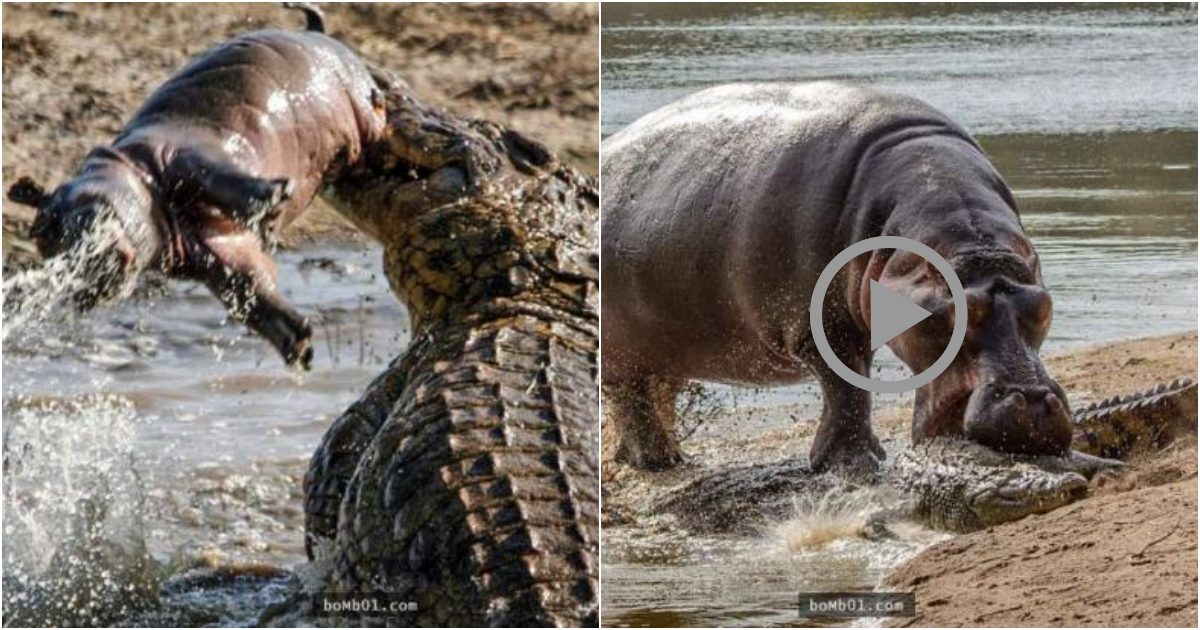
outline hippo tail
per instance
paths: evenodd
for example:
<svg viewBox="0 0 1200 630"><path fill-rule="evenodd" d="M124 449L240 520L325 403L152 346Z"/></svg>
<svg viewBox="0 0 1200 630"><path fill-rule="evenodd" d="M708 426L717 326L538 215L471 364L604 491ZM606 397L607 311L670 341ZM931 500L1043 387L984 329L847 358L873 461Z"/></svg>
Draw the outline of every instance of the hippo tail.
<svg viewBox="0 0 1200 630"><path fill-rule="evenodd" d="M324 13L312 3L306 2L285 2L281 5L287 9L299 10L304 12L306 20L305 29L308 31L326 33Z"/></svg>

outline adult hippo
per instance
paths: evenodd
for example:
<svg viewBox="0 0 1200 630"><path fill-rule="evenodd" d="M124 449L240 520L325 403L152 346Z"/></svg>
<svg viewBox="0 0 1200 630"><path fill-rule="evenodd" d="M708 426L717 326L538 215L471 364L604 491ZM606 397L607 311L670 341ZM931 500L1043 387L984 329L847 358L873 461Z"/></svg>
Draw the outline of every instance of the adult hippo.
<svg viewBox="0 0 1200 630"><path fill-rule="evenodd" d="M870 395L837 376L818 355L809 326L809 306L817 277L834 256L855 242L881 235L906 237L928 245L949 261L967 292L969 322L965 342L949 369L916 393L913 441L957 434L1008 453L1057 454L1069 449L1071 430L1065 393L1044 369L1037 355L1051 322L1051 299L1042 283L1037 255L1022 228L1012 193L968 132L931 106L913 97L836 83L727 85L702 91L645 116L604 142L602 165L603 380L616 439L614 458L641 468L662 469L681 459L674 433L674 398L688 379L765 386L793 383L814 375L823 390L824 409L809 457L812 469L862 473L876 469L884 453L870 426ZM827 337L840 361L866 376L871 365L869 282L873 279L934 314L887 343L895 354L917 374L935 362L947 347L956 314L943 277L920 257L902 250L877 250L855 258L837 274L824 300L823 320Z"/></svg>

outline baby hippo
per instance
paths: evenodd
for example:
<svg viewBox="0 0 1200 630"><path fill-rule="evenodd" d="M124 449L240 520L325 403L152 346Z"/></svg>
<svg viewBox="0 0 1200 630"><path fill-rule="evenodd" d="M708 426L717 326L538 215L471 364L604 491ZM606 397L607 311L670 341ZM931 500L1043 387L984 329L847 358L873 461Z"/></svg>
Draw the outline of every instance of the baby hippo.
<svg viewBox="0 0 1200 630"><path fill-rule="evenodd" d="M87 155L75 176L50 193L25 177L9 190L10 199L39 208L31 231L43 256L74 255L90 247L93 254L79 257L88 281L87 295L76 296L81 308L123 295L143 269L158 269L172 276L202 280L235 317L274 344L289 365L308 367L312 357L310 324L276 292L276 270L267 252L281 230L308 206L323 184L359 162L372 144L385 138L384 100L368 69L348 47L325 35L322 15L308 4L294 3L308 15L306 31L262 30L239 36L197 57L154 92L110 146L98 147Z"/></svg>

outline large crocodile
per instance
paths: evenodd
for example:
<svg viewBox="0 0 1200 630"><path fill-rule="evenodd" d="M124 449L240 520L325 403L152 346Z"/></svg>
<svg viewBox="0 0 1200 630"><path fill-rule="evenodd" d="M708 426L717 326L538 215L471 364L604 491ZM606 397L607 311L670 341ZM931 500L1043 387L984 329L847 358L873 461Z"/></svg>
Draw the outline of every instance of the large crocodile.
<svg viewBox="0 0 1200 630"><path fill-rule="evenodd" d="M330 591L379 595L408 605L408 612L378 621L417 625L464 626L598 625L598 561L597 184L558 162L546 148L518 134L485 122L461 120L423 106L398 82L389 90L388 109L393 137L384 172L370 171L335 183L328 196L338 209L384 245L385 271L395 293L407 304L414 336L408 348L329 429L306 476L306 535L309 556L333 562ZM447 203L433 192L458 187L468 194Z"/></svg>
<svg viewBox="0 0 1200 630"><path fill-rule="evenodd" d="M899 453L879 479L900 491L895 504L875 517L877 523L900 517L916 519L938 528L963 532L1015 520L1031 514L1047 512L1086 496L1090 480L1095 474L1119 470L1122 463L1099 456L1125 458L1166 445L1171 439L1196 430L1197 384L1188 379L1181 379L1134 394L1109 398L1073 412L1074 434L1071 452L1065 456L1020 456L1001 453L965 439L937 438L916 444ZM654 504L655 511L676 514L685 528L695 532L752 531L763 518L783 518L791 508L794 495L828 492L842 483L828 475L812 475L805 461L791 459L771 465L753 465L706 475L669 491Z"/></svg>
<svg viewBox="0 0 1200 630"><path fill-rule="evenodd" d="M1119 470L1121 463L1104 457L1127 458L1138 453L1164 447L1180 435L1195 432L1197 415L1197 384L1189 379L1178 379L1137 393L1105 399L1073 413L1074 435L1071 452L1065 456L1015 456L1003 454L965 440L941 438L916 445L899 455L889 470L887 480L911 499L912 514L943 530L970 531L1018 519L1030 514L1047 512L1086 496L1089 487L1088 480L1098 473Z"/></svg>

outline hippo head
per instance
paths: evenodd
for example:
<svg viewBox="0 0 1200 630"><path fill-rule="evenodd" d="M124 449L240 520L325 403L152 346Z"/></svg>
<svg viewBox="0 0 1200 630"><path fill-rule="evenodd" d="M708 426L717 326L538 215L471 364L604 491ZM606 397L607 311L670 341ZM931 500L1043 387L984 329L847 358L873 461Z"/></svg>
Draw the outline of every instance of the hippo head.
<svg viewBox="0 0 1200 630"><path fill-rule="evenodd" d="M34 206L38 209L30 233L44 258L65 257L74 269L79 269L82 280L74 297L78 307L86 309L118 297L131 287L139 272L149 264L161 241L157 224L150 215L151 194L134 168L119 161L100 159L90 156L76 176L47 195L33 180L23 178L9 190L9 199Z"/></svg>
<svg viewBox="0 0 1200 630"><path fill-rule="evenodd" d="M943 253L962 283L966 294L968 320L964 344L952 364L931 383L917 390L913 441L958 434L1002 452L1028 454L1060 454L1068 451L1072 434L1066 393L1048 374L1037 355L1051 324L1052 307L1050 295L1043 285L1037 257L1026 239L1011 247L977 246ZM878 281L933 314L889 342L889 348L916 373L924 371L940 357L949 342L957 315L947 283L931 264L910 252L897 250L882 266Z"/></svg>

